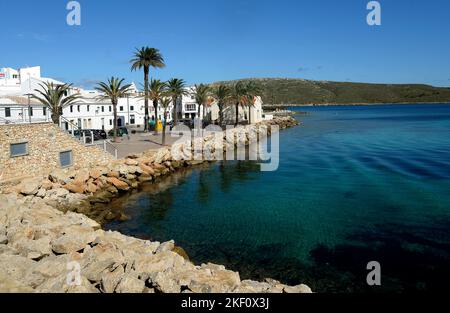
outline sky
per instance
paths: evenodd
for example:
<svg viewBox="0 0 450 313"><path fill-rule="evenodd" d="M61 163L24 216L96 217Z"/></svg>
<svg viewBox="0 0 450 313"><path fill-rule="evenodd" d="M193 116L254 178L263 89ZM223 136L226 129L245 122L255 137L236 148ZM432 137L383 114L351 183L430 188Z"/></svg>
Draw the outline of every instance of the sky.
<svg viewBox="0 0 450 313"><path fill-rule="evenodd" d="M369 26L366 21L368 0L142 0L79 0L81 7L81 26L69 26L66 21L68 0L0 0L0 67L16 68L41 65L43 76L57 79L90 89L96 82L115 75L138 84L143 81L143 72L130 72L130 62L135 48L145 46L159 48L167 64L164 69L151 70L151 76L164 80L174 77L182 78L190 84L254 77L283 77L322 80L385 83L423 83L439 86L450 86L450 0L381 0L381 26Z"/></svg>

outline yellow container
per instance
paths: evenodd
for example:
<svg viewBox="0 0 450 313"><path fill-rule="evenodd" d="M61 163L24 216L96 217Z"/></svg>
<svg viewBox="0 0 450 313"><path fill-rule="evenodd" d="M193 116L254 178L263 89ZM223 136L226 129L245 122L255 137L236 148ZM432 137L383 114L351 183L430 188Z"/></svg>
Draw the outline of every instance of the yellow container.
<svg viewBox="0 0 450 313"><path fill-rule="evenodd" d="M158 120L156 126L156 131L162 131L163 127L162 122L161 120Z"/></svg>

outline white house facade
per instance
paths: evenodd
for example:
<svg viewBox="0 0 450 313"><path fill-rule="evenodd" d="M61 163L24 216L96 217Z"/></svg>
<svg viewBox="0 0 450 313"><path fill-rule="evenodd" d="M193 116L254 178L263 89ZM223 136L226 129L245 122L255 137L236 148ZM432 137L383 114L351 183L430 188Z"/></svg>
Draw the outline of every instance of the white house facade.
<svg viewBox="0 0 450 313"><path fill-rule="evenodd" d="M51 111L30 96L39 94L36 90L42 89L44 83L49 82L59 85L64 83L51 78L41 77L41 67L37 66L15 70L11 68L0 68L0 124L11 123L22 123L51 121ZM61 118L61 127L69 131L77 128L88 129L103 129L107 131L113 128L114 121L112 104L107 100L99 100L99 91L87 90L73 86L69 91L69 94L77 94L81 96L75 103L63 108L63 114ZM129 96L119 99L117 107L118 121L119 126L143 127L145 114L144 99L142 95L133 83ZM218 122L219 116L219 107L214 101L210 101L205 110L206 116L203 116L203 106L197 104L193 95L196 87L187 87L187 93L178 99L176 115L178 120L199 118L198 114L200 110L200 118L209 120L213 122ZM262 99L256 96L252 106L239 107L239 122L257 123L263 120ZM164 109L158 105L158 112L155 112L152 101L149 99L149 120L164 120ZM229 123L235 123L235 106L229 105L224 108L224 122ZM173 103L167 109L167 122L171 122L172 118Z"/></svg>

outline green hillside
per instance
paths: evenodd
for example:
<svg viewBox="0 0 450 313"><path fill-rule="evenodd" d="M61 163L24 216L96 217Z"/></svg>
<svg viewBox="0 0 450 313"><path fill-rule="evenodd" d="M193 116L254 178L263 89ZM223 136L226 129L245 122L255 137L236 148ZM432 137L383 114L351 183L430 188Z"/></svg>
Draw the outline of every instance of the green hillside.
<svg viewBox="0 0 450 313"><path fill-rule="evenodd" d="M434 87L429 85L409 84L376 84L344 82L318 81L314 81L299 79L265 78L261 79L243 79L243 81L253 80L262 90L262 97L265 104L351 104L356 103L360 104L383 103L424 103L437 102L450 103L450 88ZM235 81L228 81L223 83L231 84Z"/></svg>

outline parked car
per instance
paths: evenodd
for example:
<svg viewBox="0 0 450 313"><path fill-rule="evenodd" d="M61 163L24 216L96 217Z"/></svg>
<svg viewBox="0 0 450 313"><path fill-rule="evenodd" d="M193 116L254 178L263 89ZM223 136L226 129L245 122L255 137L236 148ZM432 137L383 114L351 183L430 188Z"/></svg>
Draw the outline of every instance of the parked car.
<svg viewBox="0 0 450 313"><path fill-rule="evenodd" d="M95 140L103 140L107 139L107 134L105 130L101 129L96 129L98 130L93 130L94 132L94 136Z"/></svg>
<svg viewBox="0 0 450 313"><path fill-rule="evenodd" d="M177 121L178 125L181 125L182 124L189 127L191 129L195 128L194 127L194 120L192 119L181 119Z"/></svg>
<svg viewBox="0 0 450 313"><path fill-rule="evenodd" d="M117 135L120 137L125 136L129 134L128 129L125 127L118 127L117 131ZM108 132L109 137L110 136L114 136L114 131L113 129Z"/></svg>
<svg viewBox="0 0 450 313"><path fill-rule="evenodd" d="M84 129L82 130L74 130L74 133L73 133L75 137L82 137L84 132L86 137L86 141L88 142L92 142L91 137L93 133L94 139L94 141L99 140L103 140L107 138L107 135L105 131L104 130L94 129Z"/></svg>

